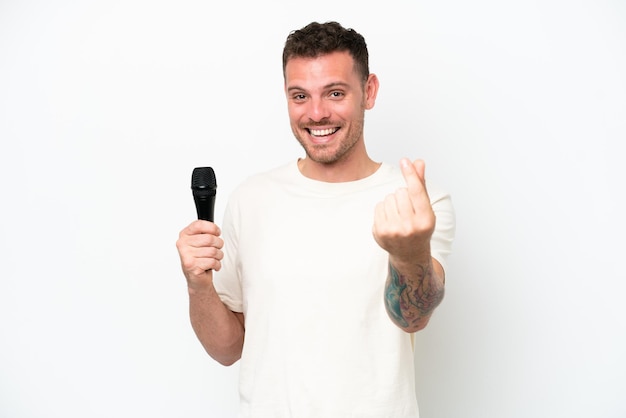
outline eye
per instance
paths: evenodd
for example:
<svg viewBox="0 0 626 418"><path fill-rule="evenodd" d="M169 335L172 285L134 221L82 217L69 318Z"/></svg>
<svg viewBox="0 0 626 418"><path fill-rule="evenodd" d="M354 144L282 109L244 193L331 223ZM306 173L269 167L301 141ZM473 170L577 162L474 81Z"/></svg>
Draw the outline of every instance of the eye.
<svg viewBox="0 0 626 418"><path fill-rule="evenodd" d="M305 100L306 99L306 95L302 93L298 93L291 96L294 101L300 102Z"/></svg>
<svg viewBox="0 0 626 418"><path fill-rule="evenodd" d="M340 91L333 91L330 93L330 97L333 98L342 98L344 95L344 93Z"/></svg>

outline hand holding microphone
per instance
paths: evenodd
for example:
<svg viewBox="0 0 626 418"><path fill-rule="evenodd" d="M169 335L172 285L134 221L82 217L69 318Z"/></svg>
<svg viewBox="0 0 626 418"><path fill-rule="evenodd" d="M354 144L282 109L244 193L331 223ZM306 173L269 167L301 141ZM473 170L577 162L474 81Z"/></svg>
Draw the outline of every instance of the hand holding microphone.
<svg viewBox="0 0 626 418"><path fill-rule="evenodd" d="M198 167L193 170L191 184L192 192L197 212L198 220L193 222L181 231L176 245L180 256L182 268L188 283L189 288L199 290L209 284L212 276L211 270L219 270L221 265L223 241L220 237L221 232L218 226L213 223L214 217L214 209L217 185L214 170L210 167Z"/></svg>

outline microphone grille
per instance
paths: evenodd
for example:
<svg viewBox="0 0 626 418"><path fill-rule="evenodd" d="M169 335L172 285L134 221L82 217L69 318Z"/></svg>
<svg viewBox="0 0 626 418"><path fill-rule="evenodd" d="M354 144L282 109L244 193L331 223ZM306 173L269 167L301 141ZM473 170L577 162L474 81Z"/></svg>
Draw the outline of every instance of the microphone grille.
<svg viewBox="0 0 626 418"><path fill-rule="evenodd" d="M202 189L214 189L217 187L215 174L214 171L211 167L195 167L192 174L191 188L195 190Z"/></svg>

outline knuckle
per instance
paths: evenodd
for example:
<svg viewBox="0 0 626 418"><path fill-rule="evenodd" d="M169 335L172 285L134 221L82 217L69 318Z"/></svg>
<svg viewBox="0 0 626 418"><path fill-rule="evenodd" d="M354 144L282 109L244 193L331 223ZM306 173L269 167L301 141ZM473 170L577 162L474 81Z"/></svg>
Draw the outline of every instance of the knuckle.
<svg viewBox="0 0 626 418"><path fill-rule="evenodd" d="M183 270L187 271L191 271L194 270L195 265L195 261L192 259L187 257L183 257L182 259L181 257L181 264L183 268Z"/></svg>

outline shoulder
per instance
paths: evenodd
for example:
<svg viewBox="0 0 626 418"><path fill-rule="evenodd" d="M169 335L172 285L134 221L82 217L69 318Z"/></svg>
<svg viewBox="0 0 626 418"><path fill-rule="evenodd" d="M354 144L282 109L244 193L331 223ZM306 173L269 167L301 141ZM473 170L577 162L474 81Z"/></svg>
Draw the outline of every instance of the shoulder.
<svg viewBox="0 0 626 418"><path fill-rule="evenodd" d="M292 176L293 167L295 166L295 162L290 162L274 168L253 174L248 177L235 187L229 198L230 201L235 201L260 198L266 199L271 192L282 184L289 181Z"/></svg>

